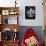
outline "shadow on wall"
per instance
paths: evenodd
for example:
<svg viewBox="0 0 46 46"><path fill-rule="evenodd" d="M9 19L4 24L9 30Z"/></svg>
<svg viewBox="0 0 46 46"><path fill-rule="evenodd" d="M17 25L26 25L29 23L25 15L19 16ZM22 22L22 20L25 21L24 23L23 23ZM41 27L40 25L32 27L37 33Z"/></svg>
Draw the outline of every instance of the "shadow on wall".
<svg viewBox="0 0 46 46"><path fill-rule="evenodd" d="M42 26L21 26L20 29L19 35L20 43L22 39L26 30L29 28L31 28L35 31L33 32L36 32L38 38L41 43L43 43L43 33Z"/></svg>

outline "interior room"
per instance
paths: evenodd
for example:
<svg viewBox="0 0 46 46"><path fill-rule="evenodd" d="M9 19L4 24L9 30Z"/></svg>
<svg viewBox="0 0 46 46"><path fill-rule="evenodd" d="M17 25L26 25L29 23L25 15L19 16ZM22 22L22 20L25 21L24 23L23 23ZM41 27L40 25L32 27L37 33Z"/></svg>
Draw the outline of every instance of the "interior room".
<svg viewBox="0 0 46 46"><path fill-rule="evenodd" d="M32 0L0 0L0 46L46 46L46 32L45 34L46 30L46 1L44 0L34 0L36 1Z"/></svg>

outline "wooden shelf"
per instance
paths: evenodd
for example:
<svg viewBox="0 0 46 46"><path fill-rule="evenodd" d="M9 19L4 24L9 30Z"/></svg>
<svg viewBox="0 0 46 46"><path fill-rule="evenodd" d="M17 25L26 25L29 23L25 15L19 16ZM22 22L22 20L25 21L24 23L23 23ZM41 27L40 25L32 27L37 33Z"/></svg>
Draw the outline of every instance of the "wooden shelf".
<svg viewBox="0 0 46 46"><path fill-rule="evenodd" d="M0 45L5 46L18 46L19 41L4 41L6 42L3 41L2 43L2 40Z"/></svg>
<svg viewBox="0 0 46 46"><path fill-rule="evenodd" d="M18 7L0 7L0 10L6 10L9 9L7 10L11 9L10 10L14 9L18 10L20 8Z"/></svg>
<svg viewBox="0 0 46 46"><path fill-rule="evenodd" d="M14 33L12 35L14 34L15 35L14 33L18 33L19 30L20 28L19 24L18 24L18 17L19 17L19 7L0 7L0 17L2 18L0 20L1 20L1 24L0 24L0 32L3 33L3 31L4 29L8 28L8 29L12 29L10 31L14 31ZM13 41L13 40L15 36L13 37L13 39L11 39L9 41L6 40L6 41L4 39L2 39L3 37L1 37L0 46L18 46L18 42L20 41L17 39L17 41ZM13 16L16 17L17 16L17 24L8 24L8 19L7 16ZM16 36L17 38L19 37ZM1 35L2 36L2 34ZM16 35L18 35L16 34ZM17 12L17 13L16 12ZM6 19L5 18L6 18ZM16 21L15 21L16 22ZM4 35L4 34L3 34ZM7 34L8 35L8 34ZM11 36L11 35L10 36ZM12 38L12 37L11 38ZM16 40L16 39L15 39Z"/></svg>
<svg viewBox="0 0 46 46"><path fill-rule="evenodd" d="M19 12L19 7L0 7L0 12L1 18L1 22L3 25L5 22L6 25L6 20L8 25L8 18L5 19L5 17L14 16L14 17L17 16L17 25L18 23ZM14 12L17 12L16 15ZM14 14L10 13L11 12L13 12L13 13ZM4 23L3 23L3 22L4 22Z"/></svg>
<svg viewBox="0 0 46 46"><path fill-rule="evenodd" d="M6 28L9 28L13 30L13 32L15 28L18 32L20 28L20 27L17 23L16 25L14 24L0 24L1 31Z"/></svg>

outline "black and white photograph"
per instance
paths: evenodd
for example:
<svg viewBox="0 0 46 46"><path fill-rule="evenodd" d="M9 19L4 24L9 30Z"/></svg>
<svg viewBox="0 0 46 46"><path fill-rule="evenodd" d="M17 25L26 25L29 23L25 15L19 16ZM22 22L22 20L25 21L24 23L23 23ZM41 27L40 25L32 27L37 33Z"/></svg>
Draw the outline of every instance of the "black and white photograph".
<svg viewBox="0 0 46 46"><path fill-rule="evenodd" d="M36 13L35 6L25 6L25 19L35 19Z"/></svg>

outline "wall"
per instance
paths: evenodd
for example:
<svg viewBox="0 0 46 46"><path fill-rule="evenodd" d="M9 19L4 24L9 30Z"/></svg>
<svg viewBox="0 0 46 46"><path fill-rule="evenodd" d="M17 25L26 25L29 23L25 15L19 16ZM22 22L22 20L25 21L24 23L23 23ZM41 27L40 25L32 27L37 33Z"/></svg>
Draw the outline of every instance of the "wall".
<svg viewBox="0 0 46 46"><path fill-rule="evenodd" d="M32 0L17 0L17 2L18 4L16 5L20 7L19 12L19 16L20 14L19 18L19 22L20 26L43 26L44 22L43 24L43 11L42 0L34 0L36 1ZM36 19L35 20L31 20L30 18L30 20L26 20L25 17L25 6L35 6L36 8ZM10 1L6 0L0 0L0 6L5 7L3 6L8 7L6 6L10 7L8 6L14 6L15 5L14 1L16 0L8 0Z"/></svg>
<svg viewBox="0 0 46 46"><path fill-rule="evenodd" d="M20 21L20 25L25 26L42 26L43 24L43 14L42 7L43 9L42 4L42 0L34 0L36 1L32 0L23 0L25 1L22 0L20 1L19 1L21 5L20 12L20 16L19 21L20 20L19 23ZM25 17L25 6L36 6L36 19L34 20L26 20ZM20 19L20 18L21 18L21 21Z"/></svg>

